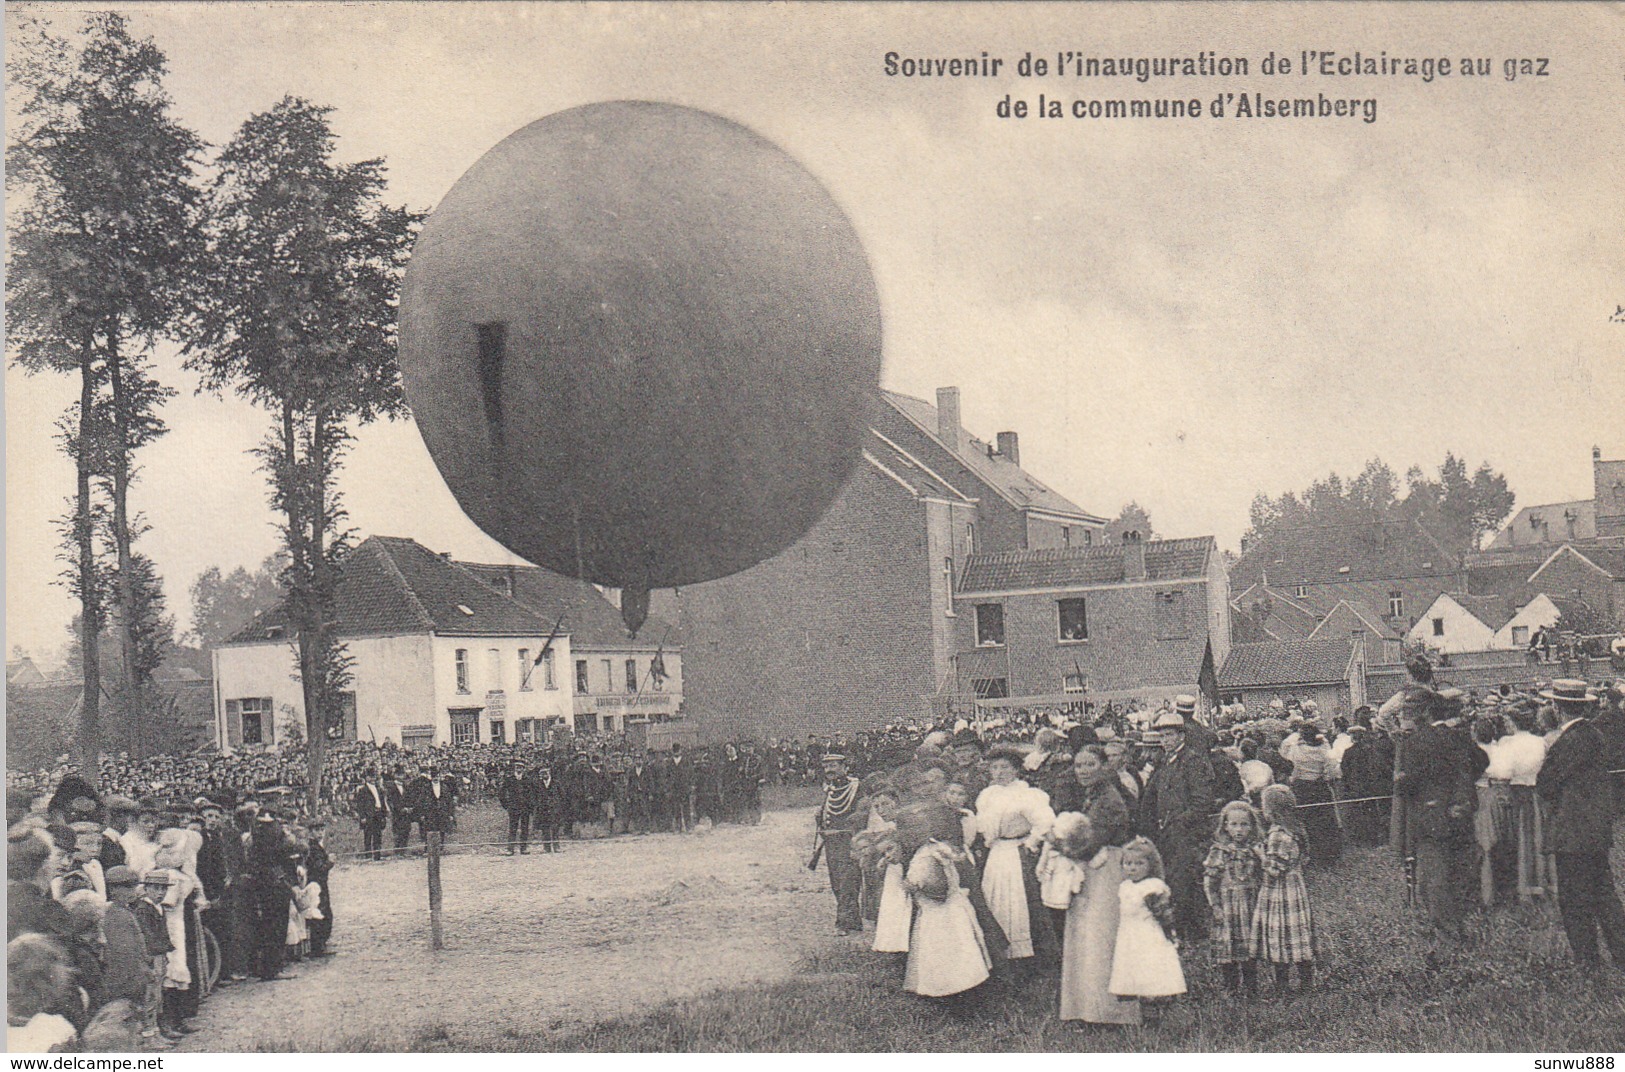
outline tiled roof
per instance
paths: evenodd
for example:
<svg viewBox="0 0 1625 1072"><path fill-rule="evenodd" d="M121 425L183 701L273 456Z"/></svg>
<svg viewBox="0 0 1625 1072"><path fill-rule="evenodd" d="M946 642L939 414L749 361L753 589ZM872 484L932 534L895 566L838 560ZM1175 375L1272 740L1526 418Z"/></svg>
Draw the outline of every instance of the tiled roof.
<svg viewBox="0 0 1625 1072"><path fill-rule="evenodd" d="M905 484L915 496L969 503L974 501L915 456L876 430L871 429L864 453L866 462Z"/></svg>
<svg viewBox="0 0 1625 1072"><path fill-rule="evenodd" d="M1031 589L1064 589L1106 586L1125 583L1122 546L1093 546L980 554L969 556L960 578L957 593L988 592ZM1147 542L1144 546L1147 581L1202 579L1215 545L1213 536Z"/></svg>
<svg viewBox="0 0 1625 1072"><path fill-rule="evenodd" d="M570 635L573 650L610 649L656 649L663 641L666 648L680 647L681 639L676 630L661 619L651 616L645 621L636 640L631 638L617 609L592 584L529 565L460 563L456 563L498 594L511 594L513 599L538 615L547 623L545 632L550 633L554 623L562 618L561 631Z"/></svg>
<svg viewBox="0 0 1625 1072"><path fill-rule="evenodd" d="M1272 587L1256 585L1248 588L1240 597L1232 599L1232 609L1249 619L1255 629L1248 632L1259 640L1281 640L1305 638L1313 634L1321 619L1315 609L1304 601ZM1260 608L1268 612L1259 614Z"/></svg>
<svg viewBox="0 0 1625 1072"><path fill-rule="evenodd" d="M1091 514L1040 482L1025 470L1000 456L988 457L988 443L967 435L963 448L942 442L938 434L937 408L927 401L895 392L882 390L881 394L884 400L924 432L948 449L972 472L1013 505L1021 509L1035 509L1099 523L1108 520Z"/></svg>
<svg viewBox="0 0 1625 1072"><path fill-rule="evenodd" d="M1492 630L1498 630L1513 617L1515 610L1509 606L1509 601L1498 595L1469 595L1452 593L1447 596Z"/></svg>
<svg viewBox="0 0 1625 1072"><path fill-rule="evenodd" d="M1491 541L1487 549L1497 550L1542 543L1547 547L1573 539L1588 539L1596 537L1596 513L1594 500L1586 500L1538 505L1523 508L1513 518ZM1571 513L1573 522L1572 533L1568 524Z"/></svg>
<svg viewBox="0 0 1625 1072"><path fill-rule="evenodd" d="M344 558L336 596L336 635L343 637L437 634L459 636L546 636L554 623L486 585L463 567L409 539L374 536L357 546ZM237 633L228 643L251 643L273 639L272 629L291 631L285 604L278 604Z"/></svg>
<svg viewBox="0 0 1625 1072"><path fill-rule="evenodd" d="M1379 639L1400 640L1403 635L1363 601L1342 599L1325 615L1311 636L1319 636L1324 629L1331 636L1330 630L1348 622L1357 622L1359 627L1370 630L1373 636Z"/></svg>
<svg viewBox="0 0 1625 1072"><path fill-rule="evenodd" d="M1254 542L1231 569L1231 588L1240 588L1265 579L1274 587L1447 576L1459 570L1459 561L1415 522L1387 522L1365 524L1307 525L1278 528L1267 537Z"/></svg>
<svg viewBox="0 0 1625 1072"><path fill-rule="evenodd" d="M1220 689L1233 689L1274 686L1326 684L1346 681L1353 653L1353 644L1350 638L1322 638L1239 644L1232 647L1219 674Z"/></svg>

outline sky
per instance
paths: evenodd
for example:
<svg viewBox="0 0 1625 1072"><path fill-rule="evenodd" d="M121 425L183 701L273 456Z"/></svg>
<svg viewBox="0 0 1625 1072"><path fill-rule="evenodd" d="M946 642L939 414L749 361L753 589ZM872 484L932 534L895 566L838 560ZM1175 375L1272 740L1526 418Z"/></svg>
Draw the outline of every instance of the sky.
<svg viewBox="0 0 1625 1072"><path fill-rule="evenodd" d="M168 55L175 116L216 147L287 93L332 106L341 160L386 159L390 201L429 210L485 151L522 125L562 109L606 99L656 99L712 110L773 139L818 177L848 214L868 253L882 300L885 387L930 399L938 386L959 386L965 427L981 437L1017 430L1025 468L1089 511L1107 516L1138 500L1163 536L1211 535L1235 549L1255 493L1276 494L1381 457L1396 470L1437 466L1447 451L1504 471L1521 505L1590 497L1592 447L1625 458L1625 323L1609 320L1625 300L1624 7L1597 5L599 5L307 3L118 5ZM242 402L200 395L168 347L155 354L161 379L182 392L164 411L171 434L144 451L134 501L152 528L144 538L183 630L189 619L188 585L203 569L257 565L276 545L264 479L247 453L267 430L267 416ZM58 585L52 519L64 513L74 477L50 437L75 388L65 377L5 373L7 643L50 662L65 642L73 604ZM340 485L359 533L406 536L466 559L513 561L459 512L409 420L362 429ZM1377 99L1377 118L1126 120L998 118L1000 99L1212 98L1220 94ZM1015 61L1067 50L1099 57L1193 56L1201 50L1251 59L1247 78L1020 78ZM1302 50L1394 57L1490 58L1490 77L1262 75L1266 53L1300 59ZM883 57L975 57L984 50L1007 61L998 78L887 77ZM30 16L70 30L86 6L7 4L7 32ZM1505 59L1546 59L1547 76L1505 78Z"/></svg>

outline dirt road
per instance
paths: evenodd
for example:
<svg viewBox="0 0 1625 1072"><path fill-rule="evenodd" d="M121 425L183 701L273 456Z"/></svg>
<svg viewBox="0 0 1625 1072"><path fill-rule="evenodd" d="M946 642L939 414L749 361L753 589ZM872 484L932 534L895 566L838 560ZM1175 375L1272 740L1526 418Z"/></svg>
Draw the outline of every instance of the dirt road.
<svg viewBox="0 0 1625 1072"><path fill-rule="evenodd" d="M420 859L343 866L332 873L338 956L299 965L297 980L244 984L216 991L195 1023L201 1030L178 1048L191 1051L405 1049L431 1037L457 1048L478 1048L513 1031L557 1030L638 1011L674 997L788 975L804 953L832 940L833 904L825 874L806 871L811 815L801 810L769 812L760 827L724 826L706 833L566 843L562 854L453 856L443 862L446 949L429 950L425 863Z"/></svg>

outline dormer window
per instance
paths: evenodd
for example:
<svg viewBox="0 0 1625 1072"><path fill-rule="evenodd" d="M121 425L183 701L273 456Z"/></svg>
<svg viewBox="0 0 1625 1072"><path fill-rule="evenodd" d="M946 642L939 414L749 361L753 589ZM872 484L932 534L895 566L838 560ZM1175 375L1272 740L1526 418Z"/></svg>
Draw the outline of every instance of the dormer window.
<svg viewBox="0 0 1625 1072"><path fill-rule="evenodd" d="M281 639L285 633L284 627L280 625L274 625L268 627L265 632L265 638L269 640L274 640Z"/></svg>
<svg viewBox="0 0 1625 1072"><path fill-rule="evenodd" d="M465 615L471 617L476 613L466 605L458 604L456 609Z"/></svg>
<svg viewBox="0 0 1625 1072"><path fill-rule="evenodd" d="M1296 598L1302 599L1307 597L1307 585L1300 584L1294 587L1294 594Z"/></svg>

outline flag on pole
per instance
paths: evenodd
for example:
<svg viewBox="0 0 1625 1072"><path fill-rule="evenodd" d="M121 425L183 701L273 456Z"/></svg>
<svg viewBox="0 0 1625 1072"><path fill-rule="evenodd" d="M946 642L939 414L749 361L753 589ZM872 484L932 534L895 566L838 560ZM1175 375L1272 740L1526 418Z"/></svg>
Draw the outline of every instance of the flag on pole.
<svg viewBox="0 0 1625 1072"><path fill-rule="evenodd" d="M649 675L658 690L669 675L665 667L663 659L663 651L664 635L659 644L650 666Z"/></svg>

